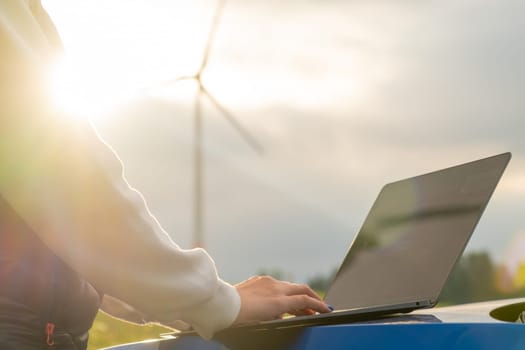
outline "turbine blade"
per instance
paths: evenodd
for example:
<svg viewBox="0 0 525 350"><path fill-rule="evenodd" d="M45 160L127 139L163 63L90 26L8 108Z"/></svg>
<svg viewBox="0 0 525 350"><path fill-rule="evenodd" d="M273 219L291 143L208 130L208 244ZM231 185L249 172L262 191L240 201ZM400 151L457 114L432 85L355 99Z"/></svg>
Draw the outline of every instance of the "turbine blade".
<svg viewBox="0 0 525 350"><path fill-rule="evenodd" d="M203 72L206 67L208 63L212 45L214 41L215 36L223 9L225 5L225 0L218 0L217 8L214 15L213 20L208 37L204 52L202 61L199 70L199 74Z"/></svg>
<svg viewBox="0 0 525 350"><path fill-rule="evenodd" d="M195 80L195 77L193 76L182 76L180 77L179 77L163 81L162 81L157 85L160 87L171 85L176 83L180 81L187 80Z"/></svg>
<svg viewBox="0 0 525 350"><path fill-rule="evenodd" d="M234 115L229 111L210 94L206 88L202 87L202 92L221 113L225 118L241 136L252 148L255 152L261 155L264 153L262 146L258 143L240 123Z"/></svg>

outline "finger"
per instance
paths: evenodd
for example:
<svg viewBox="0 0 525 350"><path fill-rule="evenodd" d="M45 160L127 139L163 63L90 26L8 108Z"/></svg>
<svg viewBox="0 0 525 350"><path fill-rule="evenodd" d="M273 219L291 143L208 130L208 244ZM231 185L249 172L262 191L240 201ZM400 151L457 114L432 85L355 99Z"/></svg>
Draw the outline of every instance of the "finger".
<svg viewBox="0 0 525 350"><path fill-rule="evenodd" d="M306 295L295 295L293 296L289 296L285 301L288 312L295 310L305 310L310 309L316 312L325 313L332 312L325 303L319 300Z"/></svg>
<svg viewBox="0 0 525 350"><path fill-rule="evenodd" d="M288 284L286 294L287 295L291 296L292 295L299 295L304 294L318 300L322 300L321 299L317 293L311 289L308 285L304 284Z"/></svg>
<svg viewBox="0 0 525 350"><path fill-rule="evenodd" d="M293 310L289 312L291 314L297 316L304 316L313 315L317 313L314 310L310 309L306 309L304 310Z"/></svg>

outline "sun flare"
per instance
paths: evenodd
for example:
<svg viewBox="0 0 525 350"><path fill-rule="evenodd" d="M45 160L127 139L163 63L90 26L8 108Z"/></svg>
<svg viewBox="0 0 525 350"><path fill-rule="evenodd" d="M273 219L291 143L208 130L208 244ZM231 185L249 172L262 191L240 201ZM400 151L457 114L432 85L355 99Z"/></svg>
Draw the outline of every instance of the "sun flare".
<svg viewBox="0 0 525 350"><path fill-rule="evenodd" d="M178 6L169 2L162 2L163 7L153 6L148 1L128 2L123 0L105 3L103 14L98 6L78 0L73 0L66 3L60 0L46 0L45 4L59 31L64 43L66 54L53 70L50 87L55 104L69 115L80 118L103 119L110 117L114 108L138 96L148 93L151 87L161 86L163 81L194 73L200 62L205 39L209 25L210 10L204 11L197 3L186 1ZM125 5L126 9L124 16L121 8ZM97 25L93 26L95 20Z"/></svg>
<svg viewBox="0 0 525 350"><path fill-rule="evenodd" d="M51 93L55 104L69 115L73 117L81 118L96 119L102 118L112 111L113 108L129 99L133 96L133 92L126 83L125 77L119 76L107 70L104 66L88 64L87 60L71 60L66 57L56 65L51 77Z"/></svg>

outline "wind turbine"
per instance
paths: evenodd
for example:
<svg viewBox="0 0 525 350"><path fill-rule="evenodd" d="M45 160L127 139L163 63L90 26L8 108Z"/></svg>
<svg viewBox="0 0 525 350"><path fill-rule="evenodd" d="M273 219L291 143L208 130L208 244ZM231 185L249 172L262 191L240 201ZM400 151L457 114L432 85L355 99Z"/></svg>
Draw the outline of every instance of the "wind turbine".
<svg viewBox="0 0 525 350"><path fill-rule="evenodd" d="M204 205L205 201L204 190L204 177L205 173L203 151L203 117L201 109L201 102L203 98L208 99L211 103L222 115L226 120L240 135L251 148L258 154L262 154L263 150L260 145L241 124L235 116L214 97L204 85L202 79L202 75L206 69L209 59L211 50L220 19L222 13L225 5L226 0L219 0L217 6L212 22L203 55L201 64L197 71L194 75L184 76L167 81L166 85L173 84L180 81L187 80L191 80L197 83L198 89L195 97L194 108L194 131L193 154L193 174L194 178L193 187L193 247L204 247Z"/></svg>

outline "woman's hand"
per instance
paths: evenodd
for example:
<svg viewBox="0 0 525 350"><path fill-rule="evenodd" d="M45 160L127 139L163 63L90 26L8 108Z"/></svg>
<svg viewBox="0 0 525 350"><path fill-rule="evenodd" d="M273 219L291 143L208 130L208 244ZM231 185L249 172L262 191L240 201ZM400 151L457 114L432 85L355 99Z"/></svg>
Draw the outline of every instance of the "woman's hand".
<svg viewBox="0 0 525 350"><path fill-rule="evenodd" d="M283 318L281 317L287 313L295 315L305 315L314 314L315 312L324 313L332 311L319 297L311 288L304 284L296 284L277 280L268 276L257 276L240 283L235 286L241 298L241 308L234 324L239 324Z"/></svg>

